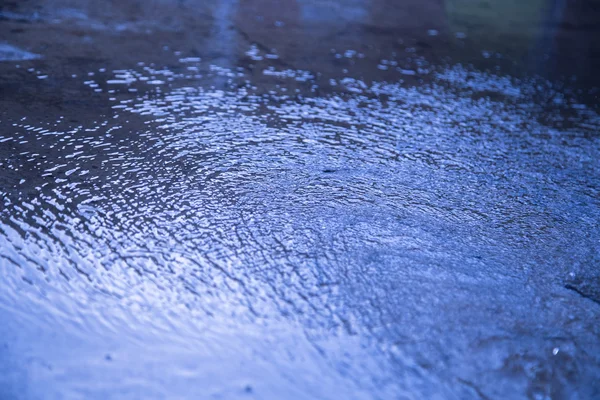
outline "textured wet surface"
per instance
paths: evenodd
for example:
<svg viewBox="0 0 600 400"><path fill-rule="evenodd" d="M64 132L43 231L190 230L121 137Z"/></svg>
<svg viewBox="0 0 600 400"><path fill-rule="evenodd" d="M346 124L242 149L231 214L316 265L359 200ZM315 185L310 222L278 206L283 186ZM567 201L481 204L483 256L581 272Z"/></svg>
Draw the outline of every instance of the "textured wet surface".
<svg viewBox="0 0 600 400"><path fill-rule="evenodd" d="M379 1L321 2L123 2L108 9L96 2L26 2L1 7L0 27L5 43L0 45L0 171L0 399L296 398L301 399L590 399L600 397L600 122L594 66L598 56L587 35L596 25L586 3L533 2L527 7L489 2L474 8L463 2L408 2L396 7ZM574 38L579 47L564 49ZM493 15L506 15L504 25Z"/></svg>

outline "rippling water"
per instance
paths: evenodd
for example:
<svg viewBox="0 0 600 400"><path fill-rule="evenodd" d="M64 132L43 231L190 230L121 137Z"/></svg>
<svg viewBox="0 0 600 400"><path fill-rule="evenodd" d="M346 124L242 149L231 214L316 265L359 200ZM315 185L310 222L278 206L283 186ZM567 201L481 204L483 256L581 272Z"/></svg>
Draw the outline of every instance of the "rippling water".
<svg viewBox="0 0 600 400"><path fill-rule="evenodd" d="M314 72L267 66L258 77L182 55L178 67L162 68L141 63L134 69L90 71L89 76L72 78L85 86L89 96L101 96L113 104L111 113L80 124L55 114L40 124L15 119L0 137L2 160L0 228L0 338L1 398L53 399L88 398L332 398L590 398L600 393L600 296L595 288L599 258L600 119L595 108L579 103L577 93L541 80L520 81L459 66L406 70L385 61L382 65L399 71L395 82L365 82L350 77L321 83ZM252 47L247 54L255 60L277 59ZM426 74L421 84L404 83L400 77ZM189 84L203 78L207 84Z"/></svg>

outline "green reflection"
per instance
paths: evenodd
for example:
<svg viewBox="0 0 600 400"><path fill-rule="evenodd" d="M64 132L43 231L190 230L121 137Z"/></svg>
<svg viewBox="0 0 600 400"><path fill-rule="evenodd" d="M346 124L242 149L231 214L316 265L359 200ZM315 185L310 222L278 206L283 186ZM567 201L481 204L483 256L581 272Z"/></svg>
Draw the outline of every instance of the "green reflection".
<svg viewBox="0 0 600 400"><path fill-rule="evenodd" d="M540 36L540 29L547 11L546 0L481 0L477 1L469 0L446 0L445 4L450 28L456 34L466 33L469 41L476 42L484 49L499 51L506 55L523 56L531 49L534 43Z"/></svg>

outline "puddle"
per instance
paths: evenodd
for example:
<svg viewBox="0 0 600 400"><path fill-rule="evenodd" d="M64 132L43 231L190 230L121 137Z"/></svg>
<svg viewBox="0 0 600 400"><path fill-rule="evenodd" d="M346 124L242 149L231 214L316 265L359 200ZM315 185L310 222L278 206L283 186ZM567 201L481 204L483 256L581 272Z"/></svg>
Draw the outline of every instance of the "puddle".
<svg viewBox="0 0 600 400"><path fill-rule="evenodd" d="M443 23L444 7L436 5L419 28L421 39L404 40L394 27L400 19L376 3L353 0L344 6L304 1L271 14L272 4L207 3L197 16L187 4L157 0L140 9L137 20L123 4L108 14L91 1L80 9L41 7L42 20L29 21L60 35L69 46L49 42L41 61L6 65L2 87L12 94L0 119L0 349L0 398L145 398L369 399L400 398L593 398L600 388L598 284L600 200L600 120L598 109L570 79L552 80L436 61L424 49L445 49L447 39L464 45L477 37L464 20L469 8L454 1L451 23ZM41 57L3 43L0 58L7 62ZM477 57L493 64L505 59L489 41ZM472 17L493 26L490 9ZM8 24L22 23L15 15L30 15L17 7ZM34 38L23 24L21 45ZM422 21L409 12L403 22ZM542 19L538 5L530 13Z"/></svg>

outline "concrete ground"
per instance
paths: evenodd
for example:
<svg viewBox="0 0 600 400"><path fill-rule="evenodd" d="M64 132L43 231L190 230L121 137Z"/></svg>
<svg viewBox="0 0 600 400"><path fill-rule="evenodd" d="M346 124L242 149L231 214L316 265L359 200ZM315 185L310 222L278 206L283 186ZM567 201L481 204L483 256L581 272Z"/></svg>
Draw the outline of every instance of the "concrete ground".
<svg viewBox="0 0 600 400"><path fill-rule="evenodd" d="M194 1L190 0L52 1L27 0L0 2L0 272L0 399L529 399L600 399L600 117L598 112L600 4L596 1L318 0Z"/></svg>

